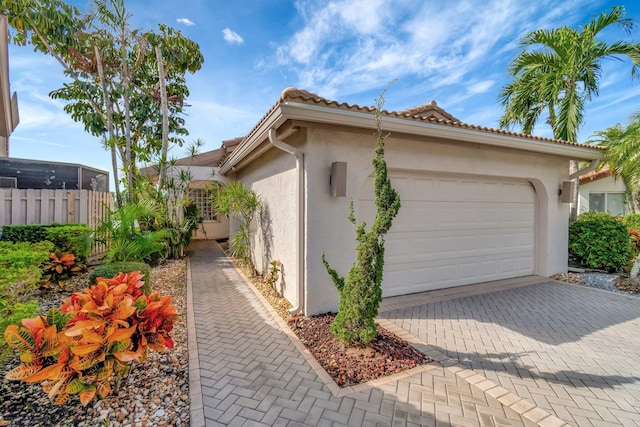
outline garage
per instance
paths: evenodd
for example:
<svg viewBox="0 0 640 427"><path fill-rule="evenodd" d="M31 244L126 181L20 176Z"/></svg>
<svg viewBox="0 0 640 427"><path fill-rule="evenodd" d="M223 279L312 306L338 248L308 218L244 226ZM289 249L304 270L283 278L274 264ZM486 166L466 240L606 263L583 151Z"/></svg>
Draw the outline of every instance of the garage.
<svg viewBox="0 0 640 427"><path fill-rule="evenodd" d="M571 179L568 166L573 159L594 166L603 156L603 148L478 126L459 121L433 102L405 110L380 112L386 164L394 186L400 193L402 206L385 240L385 262L381 294L387 297L533 275L548 276L567 271L567 254L570 192L562 193ZM287 88L275 105L243 140L220 168L220 174L229 179L237 179L259 192L264 206L255 240L259 272L268 271L271 259L282 262L283 294L297 310L308 316L339 309L339 294L322 261L323 256L338 275L347 278L357 259L356 230L348 219L350 200L354 205L356 218L371 224L375 214L372 158L376 148L375 109L331 100L303 90Z"/></svg>
<svg viewBox="0 0 640 427"><path fill-rule="evenodd" d="M392 296L530 275L534 272L536 224L536 200L534 187L527 181L491 178L471 175L390 171L393 185L401 195L402 207L386 239L385 268L382 296ZM358 208L363 218L370 224L375 214L373 195L373 177L362 185L359 193Z"/></svg>

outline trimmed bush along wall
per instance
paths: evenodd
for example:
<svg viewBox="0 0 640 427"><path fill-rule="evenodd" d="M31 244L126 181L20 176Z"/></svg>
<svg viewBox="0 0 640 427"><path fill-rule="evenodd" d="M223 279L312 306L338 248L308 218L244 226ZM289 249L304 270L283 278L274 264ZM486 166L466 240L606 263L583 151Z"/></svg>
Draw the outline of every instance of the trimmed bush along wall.
<svg viewBox="0 0 640 427"><path fill-rule="evenodd" d="M16 243L23 242L37 243L43 241L51 241L54 245L54 250L66 253L73 253L79 262L85 262L89 254L91 249L92 229L85 225L79 224L52 224L50 225L6 225L2 226L2 233L0 240Z"/></svg>
<svg viewBox="0 0 640 427"><path fill-rule="evenodd" d="M569 252L575 259L586 267L614 272L621 271L630 264L633 254L629 234L629 229L622 220L607 213L595 212L588 212L580 215L569 227Z"/></svg>

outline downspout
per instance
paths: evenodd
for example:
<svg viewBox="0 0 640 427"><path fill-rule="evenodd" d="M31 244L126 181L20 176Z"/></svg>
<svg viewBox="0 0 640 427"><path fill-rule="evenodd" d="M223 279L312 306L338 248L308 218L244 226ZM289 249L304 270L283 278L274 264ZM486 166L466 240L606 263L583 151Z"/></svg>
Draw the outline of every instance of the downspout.
<svg viewBox="0 0 640 427"><path fill-rule="evenodd" d="M291 315L296 315L302 311L304 306L304 227L305 212L304 199L304 154L298 149L278 139L276 133L276 129L271 128L268 133L269 141L273 146L296 157L296 166L298 173L297 221L296 238L298 245L297 270L298 281L297 286L297 300L295 306L289 310Z"/></svg>
<svg viewBox="0 0 640 427"><path fill-rule="evenodd" d="M591 159L590 165L586 167L575 172L569 176L569 179L574 179L586 174L596 169L599 165L600 161L596 159L592 160Z"/></svg>

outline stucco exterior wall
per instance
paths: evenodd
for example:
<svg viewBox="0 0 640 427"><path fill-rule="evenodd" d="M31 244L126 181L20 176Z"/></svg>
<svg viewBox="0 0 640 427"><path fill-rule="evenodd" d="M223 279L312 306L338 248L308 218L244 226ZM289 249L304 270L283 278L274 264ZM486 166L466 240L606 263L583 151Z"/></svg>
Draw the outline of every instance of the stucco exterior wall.
<svg viewBox="0 0 640 427"><path fill-rule="evenodd" d="M307 129L308 142L305 148L306 164L305 163L307 204L306 269L305 311L307 315L337 310L338 295L321 262L323 251L333 268L345 277L355 258L355 229L347 220L349 200L353 200L356 213L358 217L358 190L373 170L371 160L374 153L375 140L370 131L349 131L345 128L326 126ZM562 181L568 179L568 159L535 153L529 153L477 145L397 135L392 135L386 139L386 157L389 169L401 171L423 171L465 174L472 176L519 178L531 182L536 191L537 227L534 274L546 276L567 270L567 233L569 205L560 203L558 191ZM330 164L335 161L347 162L347 197L331 197L329 189Z"/></svg>
<svg viewBox="0 0 640 427"><path fill-rule="evenodd" d="M579 190L578 213L589 212L589 193L601 193L605 192L618 193L626 193L626 188L621 178L615 179L612 177L607 177L594 181L580 185Z"/></svg>
<svg viewBox="0 0 640 427"><path fill-rule="evenodd" d="M298 248L296 239L298 188L298 175L295 156L284 152L276 148L271 148L268 152L237 173L233 178L237 178L259 194L262 202L262 211L254 225L256 230L254 242L256 265L259 274L267 274L270 261L279 259L283 264L279 289L288 300L294 305L298 298L297 289L298 278L297 265ZM290 145L296 141L301 142L301 135L297 135L287 141ZM235 220L231 220L230 236L232 236L237 226Z"/></svg>

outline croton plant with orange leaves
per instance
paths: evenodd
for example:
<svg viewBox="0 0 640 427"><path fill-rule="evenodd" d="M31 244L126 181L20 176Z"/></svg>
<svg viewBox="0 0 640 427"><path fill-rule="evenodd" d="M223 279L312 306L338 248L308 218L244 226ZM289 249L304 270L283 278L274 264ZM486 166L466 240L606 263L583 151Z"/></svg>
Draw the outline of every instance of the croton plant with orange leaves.
<svg viewBox="0 0 640 427"><path fill-rule="evenodd" d="M21 364L6 374L5 378L33 383L43 382L43 389L56 404L65 404L71 395L78 394L82 406L86 405L96 396L103 398L111 392L110 381L114 374L121 378L129 371L131 361L144 361L150 349L160 351L166 348L173 349L173 342L169 334L176 318L176 308L171 304L171 296L161 296L158 292L147 295L141 290L143 274L137 271L129 274L121 273L110 279L98 278L96 285L74 294L63 302L59 309L51 309L46 315L22 320L22 326L11 325L6 328L4 335L6 343L19 352Z"/></svg>

